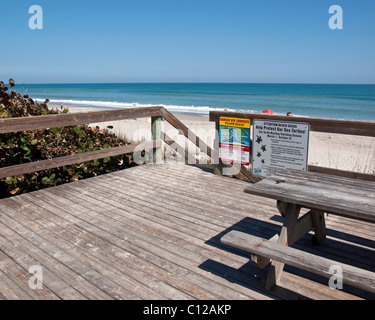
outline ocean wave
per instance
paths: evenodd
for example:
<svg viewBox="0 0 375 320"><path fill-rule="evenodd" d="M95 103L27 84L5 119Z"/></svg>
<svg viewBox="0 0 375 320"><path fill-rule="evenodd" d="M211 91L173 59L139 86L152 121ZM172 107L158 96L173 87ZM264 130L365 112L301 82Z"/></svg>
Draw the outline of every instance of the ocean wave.
<svg viewBox="0 0 375 320"><path fill-rule="evenodd" d="M61 100L50 99L50 102L53 106L54 104L59 105L62 103L67 106L82 106L102 108L119 109L137 108L157 106L161 106L172 112L181 113L186 113L204 115L209 115L209 111L222 111L245 112L252 112L251 110L240 110L229 108L217 108L206 106L193 106L175 105L153 104L147 104L123 102L103 101L80 100L60 99ZM38 102L44 102L45 99L36 98L35 100ZM256 112L255 109L253 112Z"/></svg>

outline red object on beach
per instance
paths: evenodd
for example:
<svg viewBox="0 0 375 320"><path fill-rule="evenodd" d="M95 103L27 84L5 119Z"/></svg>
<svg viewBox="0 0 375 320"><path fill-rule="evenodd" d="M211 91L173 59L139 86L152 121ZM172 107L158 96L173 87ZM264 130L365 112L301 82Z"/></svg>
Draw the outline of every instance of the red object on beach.
<svg viewBox="0 0 375 320"><path fill-rule="evenodd" d="M263 109L262 113L274 114L274 112L272 110L268 109L264 110Z"/></svg>

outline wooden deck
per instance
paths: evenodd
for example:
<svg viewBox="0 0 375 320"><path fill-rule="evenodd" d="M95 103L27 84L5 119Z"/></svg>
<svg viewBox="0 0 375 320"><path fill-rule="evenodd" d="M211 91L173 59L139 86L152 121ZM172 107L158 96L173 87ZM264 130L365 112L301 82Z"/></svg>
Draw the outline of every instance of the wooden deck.
<svg viewBox="0 0 375 320"><path fill-rule="evenodd" d="M40 191L0 200L0 299L262 299L374 299L375 295L355 288L346 287L342 290L333 290L328 287L328 280L294 268L286 266L279 286L267 293L260 284L266 275L266 270L259 270L249 260L249 254L233 250L220 243L220 238L231 230L238 230L269 239L280 231L282 220L277 211L275 201L243 193L248 182L216 176L207 170L191 165L170 163L162 165L145 165ZM375 234L374 225L335 216L327 216L327 241L323 246L311 246L310 235L305 236L293 246L339 261L375 271ZM30 277L29 268L34 265L42 266L43 273L43 289L32 290L28 283Z"/></svg>

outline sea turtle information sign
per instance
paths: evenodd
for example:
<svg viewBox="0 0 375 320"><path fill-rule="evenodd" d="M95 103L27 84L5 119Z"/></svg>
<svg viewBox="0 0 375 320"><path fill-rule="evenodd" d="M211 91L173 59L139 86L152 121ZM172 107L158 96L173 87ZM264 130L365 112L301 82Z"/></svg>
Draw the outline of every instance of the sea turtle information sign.
<svg viewBox="0 0 375 320"><path fill-rule="evenodd" d="M248 119L225 117L220 117L219 122L219 157L221 161L229 161L235 163L239 163L245 165L249 165L250 159L250 120Z"/></svg>
<svg viewBox="0 0 375 320"><path fill-rule="evenodd" d="M252 161L252 168L254 176L267 177L277 172L288 168L300 170L307 170L308 166L308 151L310 127L308 123L302 123L271 120L265 120L255 119L253 123L253 138Z"/></svg>

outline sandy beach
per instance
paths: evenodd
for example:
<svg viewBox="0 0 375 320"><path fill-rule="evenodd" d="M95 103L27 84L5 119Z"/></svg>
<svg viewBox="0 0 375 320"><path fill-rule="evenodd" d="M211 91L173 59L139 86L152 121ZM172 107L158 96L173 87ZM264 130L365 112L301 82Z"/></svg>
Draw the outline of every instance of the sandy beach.
<svg viewBox="0 0 375 320"><path fill-rule="evenodd" d="M308 159L309 165L314 165L337 169L374 174L375 172L375 138L371 137L354 136L328 133L314 132L310 132L309 154ZM101 128L114 127L109 130L120 137L125 138L130 142L151 141L151 132L150 128L151 122L150 118L140 118L136 119L92 124ZM175 113L174 115L179 119L190 129L211 147L213 148L215 132L215 124L209 121L208 116L202 116L187 114L181 114ZM185 138L175 129L164 120L162 123L162 130L167 133L170 137L183 146L185 145ZM105 110L109 110L108 108L78 107L67 106L70 113L78 113ZM189 152L193 153L196 149L191 145L187 145ZM204 160L204 154L196 154L200 160ZM169 150L165 150L171 155L176 153Z"/></svg>

